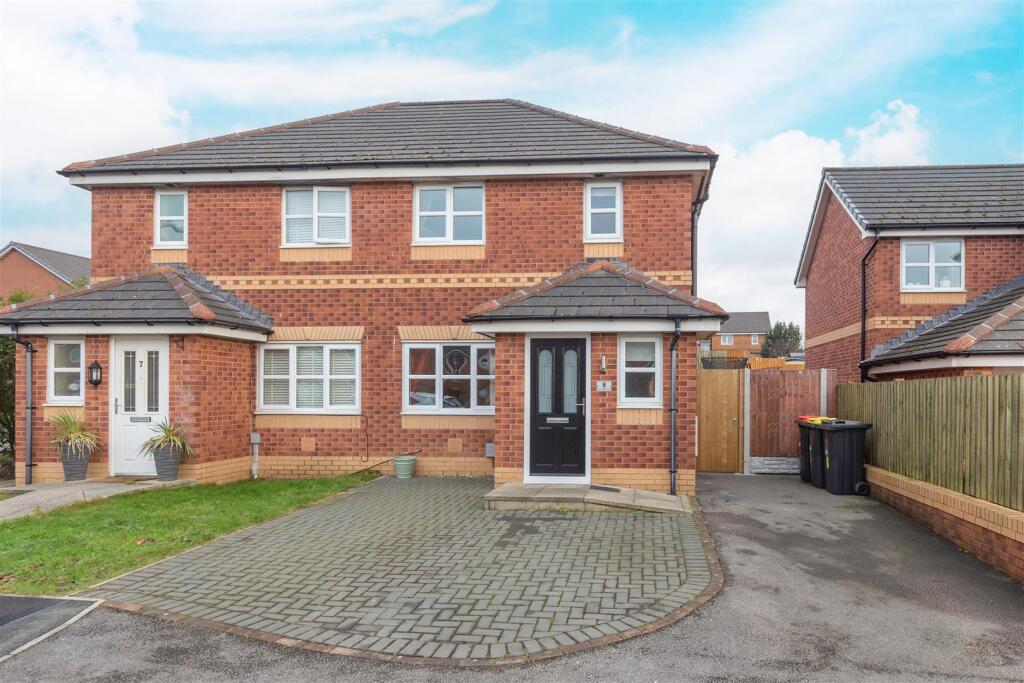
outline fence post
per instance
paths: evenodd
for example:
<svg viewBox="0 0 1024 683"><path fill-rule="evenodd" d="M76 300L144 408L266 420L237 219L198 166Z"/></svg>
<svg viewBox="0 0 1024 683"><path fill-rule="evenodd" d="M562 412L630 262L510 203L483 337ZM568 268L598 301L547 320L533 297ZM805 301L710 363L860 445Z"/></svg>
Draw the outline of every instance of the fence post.
<svg viewBox="0 0 1024 683"><path fill-rule="evenodd" d="M828 369L818 369L819 375L819 390L820 394L819 401L819 415L828 415Z"/></svg>
<svg viewBox="0 0 1024 683"><path fill-rule="evenodd" d="M744 474L751 474L750 468L751 462L751 400L750 396L751 374L750 368L743 368L743 440Z"/></svg>

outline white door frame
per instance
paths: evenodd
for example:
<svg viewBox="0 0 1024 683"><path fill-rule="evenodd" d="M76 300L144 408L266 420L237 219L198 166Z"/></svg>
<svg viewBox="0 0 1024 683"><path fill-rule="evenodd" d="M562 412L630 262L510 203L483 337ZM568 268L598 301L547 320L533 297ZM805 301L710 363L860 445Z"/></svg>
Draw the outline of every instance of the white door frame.
<svg viewBox="0 0 1024 683"><path fill-rule="evenodd" d="M591 484L591 369L592 365L591 350L591 333L552 332L525 334L524 383L524 457L523 483L546 483ZM583 476L565 476L539 475L535 476L530 473L530 436L532 415L531 394L531 375L532 339L556 339L559 338L585 338L586 360L585 423L585 472Z"/></svg>
<svg viewBox="0 0 1024 683"><path fill-rule="evenodd" d="M117 377L115 371L118 366L118 347L121 342L162 342L165 352L161 354L161 375L164 379L160 388L160 401L166 408L169 421L170 417L169 390L170 380L169 371L169 353L170 341L168 336L153 335L109 336L108 383L108 466L109 476L118 476L116 469L116 457L114 432L116 425L114 407L115 401L119 396L120 385L124 377Z"/></svg>

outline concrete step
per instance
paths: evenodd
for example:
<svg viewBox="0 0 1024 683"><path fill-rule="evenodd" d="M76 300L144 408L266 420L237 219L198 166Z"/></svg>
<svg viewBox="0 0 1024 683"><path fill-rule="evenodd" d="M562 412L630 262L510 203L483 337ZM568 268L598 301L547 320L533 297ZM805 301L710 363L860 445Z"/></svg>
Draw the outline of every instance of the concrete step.
<svg viewBox="0 0 1024 683"><path fill-rule="evenodd" d="M508 511L588 511L631 510L660 513L693 513L689 497L611 486L578 484L506 484L496 488L484 497L485 510Z"/></svg>

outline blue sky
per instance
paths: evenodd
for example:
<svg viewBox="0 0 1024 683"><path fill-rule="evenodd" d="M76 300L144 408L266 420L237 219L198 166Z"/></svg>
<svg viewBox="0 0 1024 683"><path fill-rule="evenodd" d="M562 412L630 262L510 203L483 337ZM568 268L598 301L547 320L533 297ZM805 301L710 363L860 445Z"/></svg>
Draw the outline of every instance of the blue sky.
<svg viewBox="0 0 1024 683"><path fill-rule="evenodd" d="M52 171L72 161L111 155L392 100L516 97L639 130L712 146L722 156L702 224L700 293L734 310L769 309L775 318L802 320L802 295L791 283L822 165L1024 162L1024 6L1023 2L601 2L528 2L427 0L423 2L147 2L33 3L16 1L0 4L0 170L0 241L15 239L85 254L89 251L89 194L69 186Z"/></svg>

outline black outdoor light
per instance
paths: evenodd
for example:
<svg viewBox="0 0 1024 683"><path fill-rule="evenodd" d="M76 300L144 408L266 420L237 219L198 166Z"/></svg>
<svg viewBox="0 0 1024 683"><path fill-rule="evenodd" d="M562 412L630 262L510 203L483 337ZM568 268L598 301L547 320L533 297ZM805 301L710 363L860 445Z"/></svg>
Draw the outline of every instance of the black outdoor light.
<svg viewBox="0 0 1024 683"><path fill-rule="evenodd" d="M94 361L89 367L89 382L94 386L100 385L102 381L102 368L98 361Z"/></svg>

